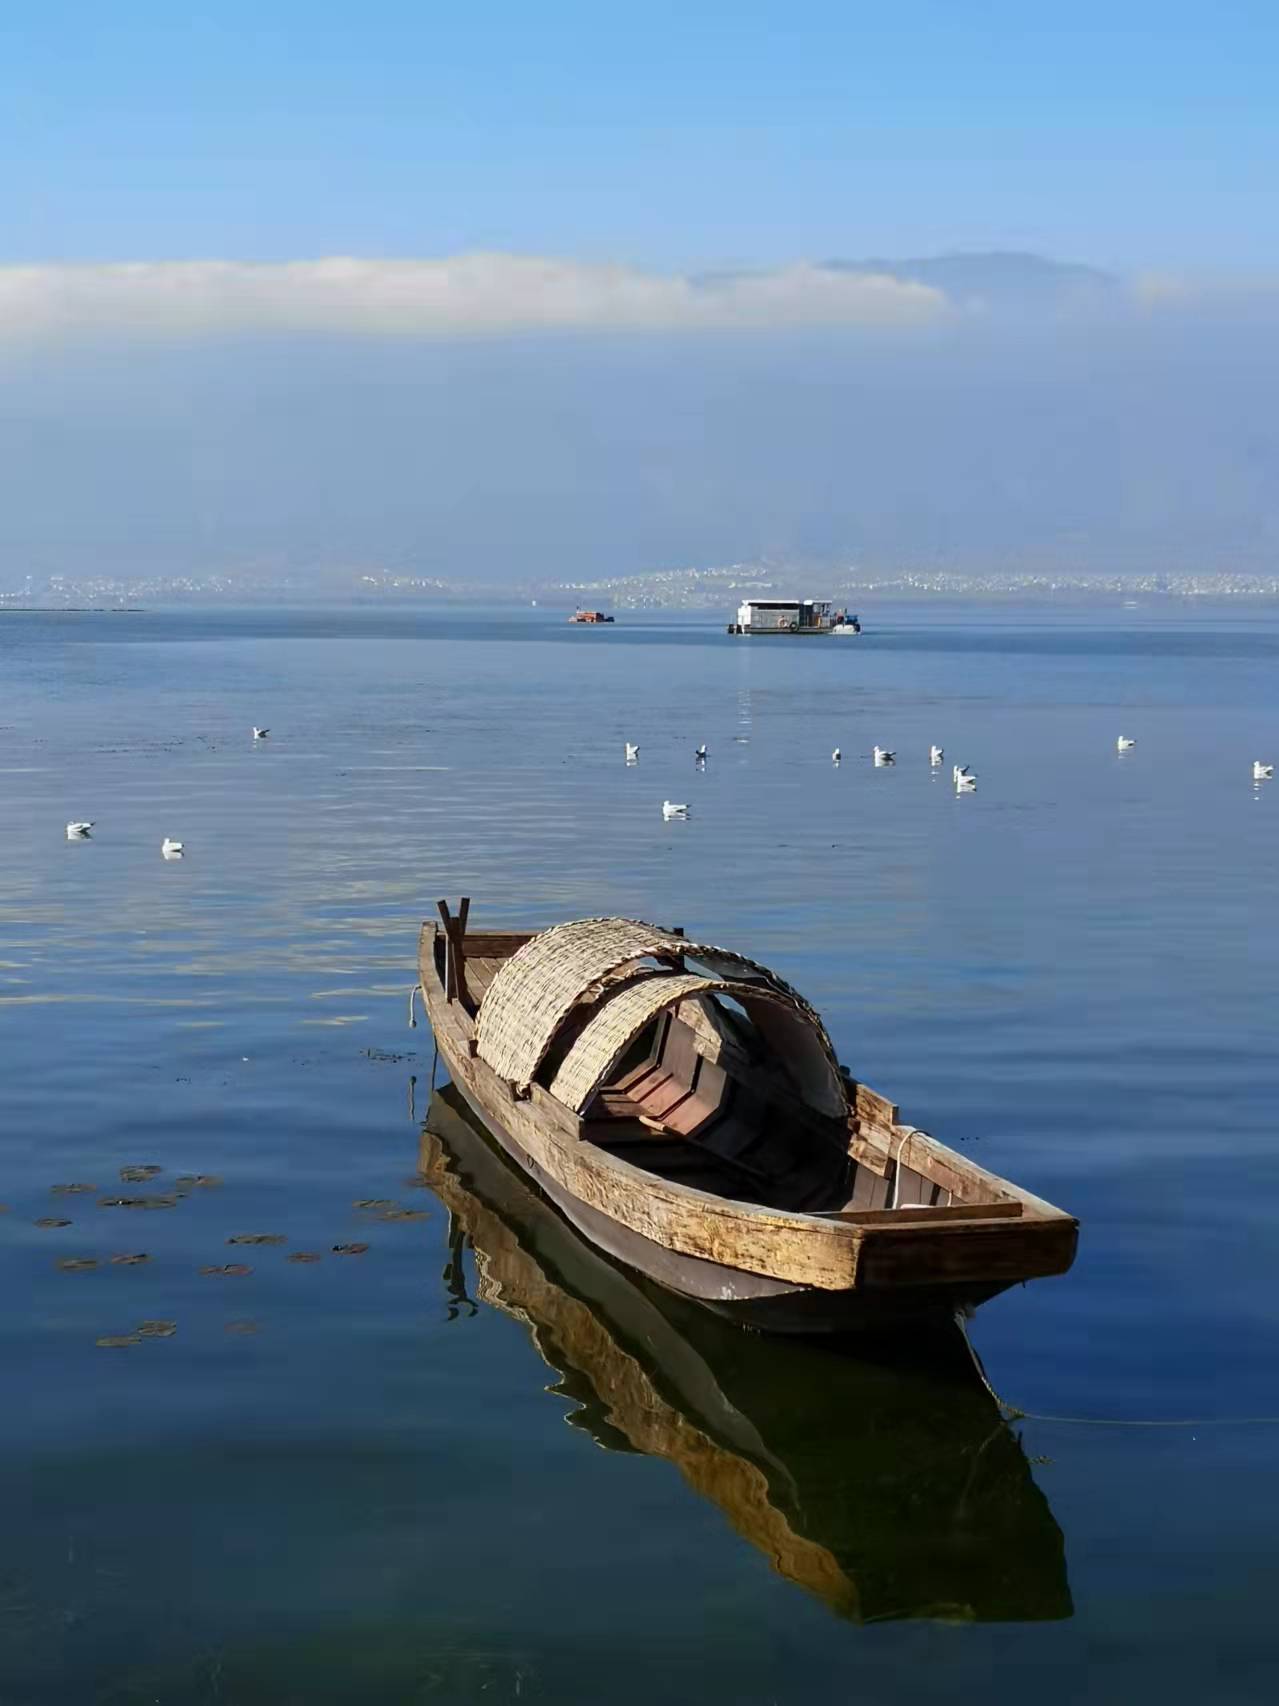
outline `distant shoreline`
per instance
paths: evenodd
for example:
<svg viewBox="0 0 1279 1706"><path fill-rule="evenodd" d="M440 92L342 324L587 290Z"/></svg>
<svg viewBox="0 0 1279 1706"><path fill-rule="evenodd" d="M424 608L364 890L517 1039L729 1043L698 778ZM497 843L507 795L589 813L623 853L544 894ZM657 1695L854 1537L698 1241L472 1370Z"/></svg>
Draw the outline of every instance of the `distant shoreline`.
<svg viewBox="0 0 1279 1706"><path fill-rule="evenodd" d="M304 594L293 587L276 591L263 589L210 596L160 596L147 604L20 604L0 596L0 615L132 615L179 611L211 613L248 609L309 610L409 610L443 613L483 609L506 616L521 614L555 620L575 609L570 595L540 593L535 601L519 591L482 589L451 595L422 596L406 591ZM836 596L851 610L895 606L936 607L955 606L1071 608L1104 606L1116 610L1188 609L1221 604L1243 610L1279 605L1279 587L1129 588L1111 584L1091 588L1086 585L1052 588L918 588L886 586L874 589L838 589ZM697 602L649 600L625 603L596 591L596 605L623 621L675 616L726 621L734 597Z"/></svg>
<svg viewBox="0 0 1279 1706"><path fill-rule="evenodd" d="M534 614L525 600L501 599L478 592L471 598L428 600L408 597L360 598L263 595L206 599L164 599L149 606L19 605L0 603L0 615L134 615L181 611L215 613L236 610L412 610L443 613L484 609L495 615ZM845 600L868 610L888 605L912 605L924 609L951 605L1041 607L1045 609L1100 606L1121 610L1224 605L1242 609L1279 605L1279 591L1237 592L1212 591L1177 593L1164 592L1125 596L1108 589L1093 593L1081 589L1055 593L1036 593L1027 591L918 593L888 590ZM669 616L701 617L710 620L725 618L725 605L647 604L607 606L619 621ZM573 606L539 602L535 614L555 618L572 611Z"/></svg>

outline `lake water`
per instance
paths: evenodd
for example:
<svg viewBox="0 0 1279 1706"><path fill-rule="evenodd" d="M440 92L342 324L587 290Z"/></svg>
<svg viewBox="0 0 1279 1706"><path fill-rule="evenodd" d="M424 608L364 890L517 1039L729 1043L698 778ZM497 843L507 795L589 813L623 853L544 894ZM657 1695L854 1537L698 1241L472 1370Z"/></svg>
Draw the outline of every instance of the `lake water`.
<svg viewBox="0 0 1279 1706"><path fill-rule="evenodd" d="M258 612L0 615L0 1265L5 1403L0 1408L0 1700L18 1703L547 1701L928 1702L985 1696L1055 1702L1270 1701L1276 1684L1279 1352L1279 781L1253 787L1252 759L1279 760L1279 613L1272 609L919 606L869 609L863 637L810 644L730 640L712 620L626 617L610 630L570 631L560 613ZM674 924L774 965L824 1012L842 1059L918 1124L1081 1217L1075 1270L995 1300L972 1327L994 1386L1031 1417L1008 1428L964 1369L865 1363L842 1350L741 1335L593 1258L430 1090L430 1032L406 1029L418 921L464 892L481 927L617 912ZM955 797L951 760L979 772L978 793ZM91 841L63 839L70 818L97 820ZM663 798L690 802L688 822L662 822ZM111 1198L158 1197L170 1207L99 1207ZM874 742L898 750L895 769L871 768Z"/></svg>

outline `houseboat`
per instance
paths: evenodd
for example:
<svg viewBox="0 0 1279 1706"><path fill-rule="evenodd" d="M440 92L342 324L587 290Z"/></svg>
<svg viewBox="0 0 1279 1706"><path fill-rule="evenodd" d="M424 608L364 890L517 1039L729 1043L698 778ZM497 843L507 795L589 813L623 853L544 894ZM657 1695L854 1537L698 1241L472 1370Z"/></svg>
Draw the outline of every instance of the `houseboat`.
<svg viewBox="0 0 1279 1706"><path fill-rule="evenodd" d="M579 609L569 619L572 624L590 625L611 624L615 621L612 615L600 611Z"/></svg>
<svg viewBox="0 0 1279 1706"><path fill-rule="evenodd" d="M739 605L736 620L728 625L727 632L731 635L856 635L862 631L858 617L836 608L833 601L820 599L799 600L746 600Z"/></svg>

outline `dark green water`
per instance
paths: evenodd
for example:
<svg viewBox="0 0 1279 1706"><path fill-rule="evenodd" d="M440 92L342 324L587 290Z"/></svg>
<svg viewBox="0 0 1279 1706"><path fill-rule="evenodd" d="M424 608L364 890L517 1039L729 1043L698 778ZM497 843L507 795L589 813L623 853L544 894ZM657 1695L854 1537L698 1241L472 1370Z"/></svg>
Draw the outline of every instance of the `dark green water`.
<svg viewBox="0 0 1279 1706"><path fill-rule="evenodd" d="M676 620L570 633L559 618L367 613L0 617L0 1261L3 1343L0 1701L10 1703L472 1701L930 1701L990 1693L1047 1702L1271 1699L1279 1426L1238 1420L1278 1415L1277 783L1252 787L1251 759L1279 759L1279 623L1271 613L934 609L874 611L860 641L764 646ZM405 1029L417 923L439 896L465 893L485 926L615 911L676 923L772 964L822 1009L843 1058L925 1127L1081 1216L1075 1271L999 1299L979 1315L973 1336L1000 1391L1037 1415L1198 1423L1154 1428L1029 1420L1007 1429L962 1360L925 1345L892 1366L739 1334L597 1261L429 1090L430 1034ZM979 793L960 800L926 762L931 740L980 773ZM687 823L662 823L663 797L692 803ZM96 819L91 842L65 842L69 818ZM896 770L871 769L874 742L898 749ZM168 1207L100 1207L119 1197L159 1197ZM165 834L186 842L182 861L160 859ZM174 1324L119 1347L145 1321Z"/></svg>

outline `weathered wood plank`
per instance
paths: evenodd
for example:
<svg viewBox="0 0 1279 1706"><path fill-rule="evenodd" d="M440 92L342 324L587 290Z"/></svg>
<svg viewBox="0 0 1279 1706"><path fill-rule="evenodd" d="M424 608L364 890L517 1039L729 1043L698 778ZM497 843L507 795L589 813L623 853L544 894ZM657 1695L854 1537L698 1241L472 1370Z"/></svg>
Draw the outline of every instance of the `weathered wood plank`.
<svg viewBox="0 0 1279 1706"><path fill-rule="evenodd" d="M923 1227L953 1222L1021 1218L1023 1205L1015 1200L950 1206L849 1209L819 1212L819 1216L857 1225L891 1225Z"/></svg>
<svg viewBox="0 0 1279 1706"><path fill-rule="evenodd" d="M478 931L468 927L465 933L465 943L468 959L481 955L500 960L508 958L532 939L531 933L491 931Z"/></svg>
<svg viewBox="0 0 1279 1706"><path fill-rule="evenodd" d="M1017 1199L1027 1204L1034 1200L1007 1181L999 1178L928 1136L909 1127L898 1126L895 1130L859 1134L850 1141L849 1153L858 1164L885 1175L891 1174L893 1163L900 1164L938 1185L953 1197L968 1201Z"/></svg>
<svg viewBox="0 0 1279 1706"><path fill-rule="evenodd" d="M466 979L465 962L466 958L463 938L465 917L469 911L469 897L463 897L459 917L453 917L445 899L437 900L437 909L443 924L446 941L446 964L445 995L447 1000L460 1000L469 1006L470 1000Z"/></svg>
<svg viewBox="0 0 1279 1706"><path fill-rule="evenodd" d="M441 898L437 900L436 906L443 925L445 962L444 987L445 1001L452 1002L456 995L456 984L454 960L451 942L451 914L447 901Z"/></svg>
<svg viewBox="0 0 1279 1706"><path fill-rule="evenodd" d="M938 1226L922 1236L917 1226L863 1228L859 1284L867 1288L960 1285L978 1279L1006 1283L1064 1272L1073 1262L1078 1226L1065 1215L1053 1219L1025 1216L1013 1223L989 1220Z"/></svg>
<svg viewBox="0 0 1279 1706"><path fill-rule="evenodd" d="M468 980L473 999L478 1003L482 1001L495 974L499 962L485 957L468 954L467 960Z"/></svg>
<svg viewBox="0 0 1279 1706"><path fill-rule="evenodd" d="M539 1115L563 1137L576 1144L581 1140L582 1122L579 1116L547 1092L541 1085L534 1083L530 1087L528 1100Z"/></svg>
<svg viewBox="0 0 1279 1706"><path fill-rule="evenodd" d="M857 1082L851 1086L852 1094L852 1109L857 1118L873 1126L893 1127L898 1123L899 1109L896 1105L864 1084Z"/></svg>
<svg viewBox="0 0 1279 1706"><path fill-rule="evenodd" d="M859 1135L851 1140L849 1146L849 1154L861 1170L875 1174L882 1178L886 1176L890 1170L890 1159L888 1149Z"/></svg>

